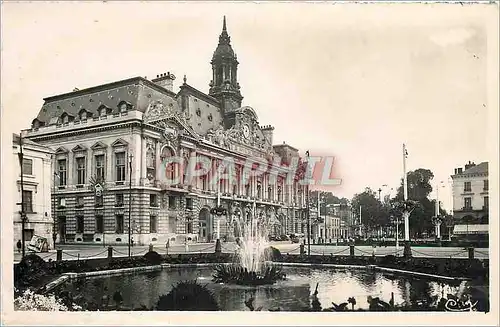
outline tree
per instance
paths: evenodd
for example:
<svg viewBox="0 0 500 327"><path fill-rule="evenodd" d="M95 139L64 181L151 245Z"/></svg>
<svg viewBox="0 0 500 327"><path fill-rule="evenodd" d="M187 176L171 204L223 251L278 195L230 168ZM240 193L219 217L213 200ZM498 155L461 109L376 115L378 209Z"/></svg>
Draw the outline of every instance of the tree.
<svg viewBox="0 0 500 327"><path fill-rule="evenodd" d="M364 192L355 194L351 202L354 209L358 214L359 218L359 209L361 206L361 212L362 224L370 228L374 228L387 225L389 221L389 216L387 208L379 201L377 193L369 188L366 188Z"/></svg>
<svg viewBox="0 0 500 327"><path fill-rule="evenodd" d="M434 178L434 174L430 170L421 168L414 171L407 172L408 198L409 199L418 201L427 197L432 191L432 187L430 181ZM396 198L399 201L403 199L403 179L401 179L401 184L399 188L397 193Z"/></svg>
<svg viewBox="0 0 500 327"><path fill-rule="evenodd" d="M434 226L432 222L432 218L435 214L435 200L430 201L428 197L432 190L431 180L435 177L431 170L421 168L414 171L410 171L407 176L408 194L408 199L411 200L417 201L421 204L414 209L410 216L410 233L414 236L423 236L424 233L432 233ZM402 201L404 197L403 188L403 178L394 201Z"/></svg>
<svg viewBox="0 0 500 327"><path fill-rule="evenodd" d="M317 191L311 191L309 199L310 207L313 208L317 208L318 200L318 192L320 197L320 214L323 216L329 214L333 214L333 205L349 205L349 200L345 198L340 198L336 196L331 192Z"/></svg>

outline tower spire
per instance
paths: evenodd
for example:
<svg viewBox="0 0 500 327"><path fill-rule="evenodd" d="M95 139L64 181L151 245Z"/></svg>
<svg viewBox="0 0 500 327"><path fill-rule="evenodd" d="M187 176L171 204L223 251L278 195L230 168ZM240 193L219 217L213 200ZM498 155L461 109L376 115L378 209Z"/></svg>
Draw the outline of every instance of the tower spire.
<svg viewBox="0 0 500 327"><path fill-rule="evenodd" d="M222 33L219 36L219 41L211 62L213 74L213 78L210 84L209 94L223 102L223 109L228 110L240 107L242 98L239 85L237 81L237 69L238 63L236 55L232 49L230 37L227 31L227 24L226 17L224 14L223 19Z"/></svg>

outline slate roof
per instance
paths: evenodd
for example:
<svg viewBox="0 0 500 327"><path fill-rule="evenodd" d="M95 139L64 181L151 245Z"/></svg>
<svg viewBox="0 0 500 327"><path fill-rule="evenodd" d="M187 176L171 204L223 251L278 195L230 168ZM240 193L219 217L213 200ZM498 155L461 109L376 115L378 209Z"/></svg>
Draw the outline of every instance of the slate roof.
<svg viewBox="0 0 500 327"><path fill-rule="evenodd" d="M64 113L72 117L78 117L80 112L84 110L91 116L97 116L99 108L106 107L109 113L115 113L119 112L119 106L124 102L128 104L132 110L138 110L145 113L150 99L154 97L158 99L158 94L163 95L162 98L169 98L167 102L174 102L174 106L178 108L177 97L176 93L168 90L142 77L135 77L128 79L114 82L45 98L44 103L36 119L46 125L57 123L58 118Z"/></svg>
<svg viewBox="0 0 500 327"><path fill-rule="evenodd" d="M470 168L462 172L462 174L473 174L488 173L488 162L483 162Z"/></svg>

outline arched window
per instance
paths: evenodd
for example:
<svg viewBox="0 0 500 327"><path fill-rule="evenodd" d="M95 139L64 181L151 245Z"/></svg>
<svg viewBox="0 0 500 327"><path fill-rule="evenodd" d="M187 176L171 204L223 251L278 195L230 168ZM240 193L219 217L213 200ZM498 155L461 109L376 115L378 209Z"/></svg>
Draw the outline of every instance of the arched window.
<svg viewBox="0 0 500 327"><path fill-rule="evenodd" d="M65 113L63 113L61 117L62 122L63 124L67 124L69 121L69 116Z"/></svg>
<svg viewBox="0 0 500 327"><path fill-rule="evenodd" d="M122 113L127 112L129 108L128 104L124 101L122 101L121 103L120 101L119 107L118 105L120 113Z"/></svg>
<svg viewBox="0 0 500 327"><path fill-rule="evenodd" d="M87 111L85 109L81 109L83 110L80 110L79 115L80 120L87 120L88 116Z"/></svg>
<svg viewBox="0 0 500 327"><path fill-rule="evenodd" d="M105 105L101 105L98 110L98 114L101 118L102 117L107 115L107 109L108 109Z"/></svg>

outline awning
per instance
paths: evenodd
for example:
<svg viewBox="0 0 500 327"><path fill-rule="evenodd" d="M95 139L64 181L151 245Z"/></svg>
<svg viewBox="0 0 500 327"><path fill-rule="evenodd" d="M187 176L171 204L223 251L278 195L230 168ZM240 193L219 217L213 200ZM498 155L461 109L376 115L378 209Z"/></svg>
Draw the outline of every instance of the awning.
<svg viewBox="0 0 500 327"><path fill-rule="evenodd" d="M471 224L469 225L455 225L454 227L453 234L457 235L476 234L488 234L489 232L489 224Z"/></svg>

